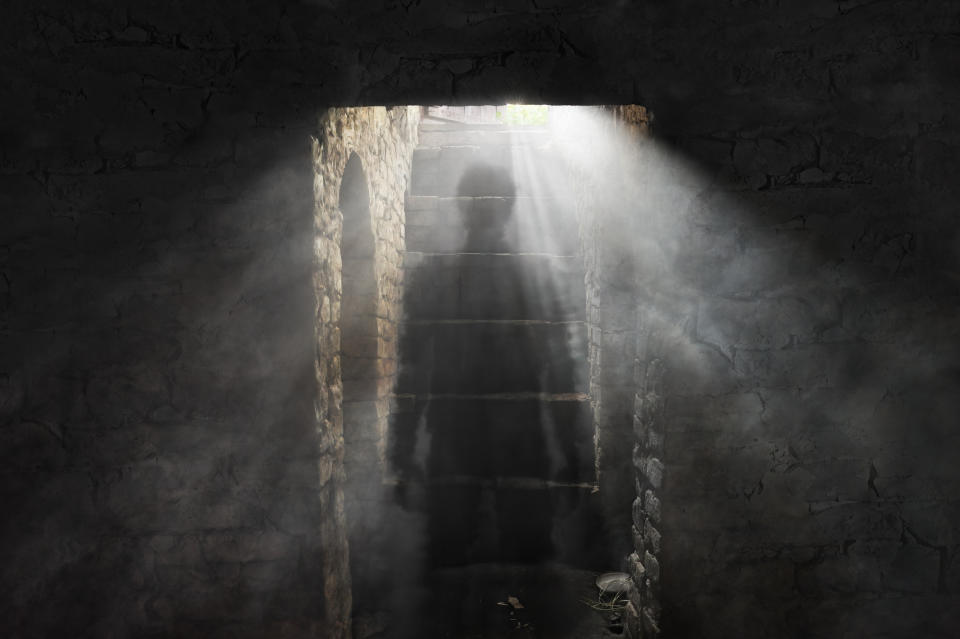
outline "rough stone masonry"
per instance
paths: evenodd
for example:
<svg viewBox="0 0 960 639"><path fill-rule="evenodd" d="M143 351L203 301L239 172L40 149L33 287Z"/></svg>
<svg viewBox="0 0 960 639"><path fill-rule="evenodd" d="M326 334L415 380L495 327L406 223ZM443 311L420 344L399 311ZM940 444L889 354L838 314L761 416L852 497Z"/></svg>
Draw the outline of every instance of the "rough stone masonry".
<svg viewBox="0 0 960 639"><path fill-rule="evenodd" d="M0 433L3 455L0 626L7 637L348 636L346 583L328 579L344 564L336 496L321 487L320 474L342 472L316 427L335 413L318 412L313 139L320 139L319 116L332 106L501 103L642 104L655 116L651 136L664 159L626 185L643 198L622 234L633 264L636 401L618 422L636 433L637 504L623 533L634 546L636 575L658 589L663 637L956 636L960 584L957 443L957 299L958 15L951 1L719 2L628 3L545 0L530 3L285 1L231 6L200 2L77 3L43 0L3 7L0 93Z"/></svg>

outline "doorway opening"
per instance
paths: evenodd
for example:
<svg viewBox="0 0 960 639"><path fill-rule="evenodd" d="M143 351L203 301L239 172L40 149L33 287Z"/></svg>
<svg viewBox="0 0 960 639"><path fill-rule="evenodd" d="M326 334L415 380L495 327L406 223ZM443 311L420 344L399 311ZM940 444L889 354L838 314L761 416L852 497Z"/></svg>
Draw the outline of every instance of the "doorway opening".
<svg viewBox="0 0 960 639"><path fill-rule="evenodd" d="M393 108L332 109L329 130L351 153L343 171L339 200L342 213L342 303L339 326L342 342L344 490L353 589L356 637L469 636L591 636L598 627L623 631L625 597L613 617L594 619L579 599L596 591L596 572L627 567L624 557L632 551L631 502L636 495L628 446L597 455L611 428L630 433L630 423L611 425L614 399L600 406L604 383L599 364L609 343L603 339L601 260L596 256L599 220L589 176L572 162L557 122L570 114L542 105L419 108L401 124Z"/></svg>

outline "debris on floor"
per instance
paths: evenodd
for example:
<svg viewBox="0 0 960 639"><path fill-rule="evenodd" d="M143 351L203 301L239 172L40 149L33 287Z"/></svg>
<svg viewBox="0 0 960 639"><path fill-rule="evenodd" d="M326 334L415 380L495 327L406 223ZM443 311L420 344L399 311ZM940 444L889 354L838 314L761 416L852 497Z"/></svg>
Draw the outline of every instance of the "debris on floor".
<svg viewBox="0 0 960 639"><path fill-rule="evenodd" d="M619 592L598 591L598 573L559 564L494 564L490 563L432 570L427 579L431 585L414 608L407 607L391 614L398 622L403 615L406 623L388 623L385 631L369 639L613 639L624 636L624 608L629 599L629 591Z"/></svg>

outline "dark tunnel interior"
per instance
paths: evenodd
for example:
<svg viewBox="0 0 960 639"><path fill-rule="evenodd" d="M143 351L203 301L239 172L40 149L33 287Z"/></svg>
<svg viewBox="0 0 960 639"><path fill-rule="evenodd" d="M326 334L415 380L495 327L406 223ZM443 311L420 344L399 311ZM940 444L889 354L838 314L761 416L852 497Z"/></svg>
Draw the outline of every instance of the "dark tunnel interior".
<svg viewBox="0 0 960 639"><path fill-rule="evenodd" d="M450 639L944 637L960 636L960 477L957 450L960 236L957 229L960 21L950 0L832 0L827 2L552 0L526 2L281 0L244 2L8 2L0 24L0 346L0 634L4 637Z"/></svg>

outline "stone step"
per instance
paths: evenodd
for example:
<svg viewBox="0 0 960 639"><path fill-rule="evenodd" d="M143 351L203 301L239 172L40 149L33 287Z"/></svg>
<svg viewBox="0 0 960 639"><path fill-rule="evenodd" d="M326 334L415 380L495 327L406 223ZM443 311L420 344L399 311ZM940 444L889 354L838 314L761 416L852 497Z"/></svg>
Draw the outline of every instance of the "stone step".
<svg viewBox="0 0 960 639"><path fill-rule="evenodd" d="M433 479L466 476L488 480L507 478L521 478L558 483L591 484L595 481L593 427L589 402L577 397L560 400L486 398L432 398L406 396L395 398L395 410L390 417L391 446L390 455L392 466L400 476L412 476L416 467L423 467L426 477ZM416 460L417 440L419 436L429 437L430 452L426 459Z"/></svg>
<svg viewBox="0 0 960 639"><path fill-rule="evenodd" d="M406 242L408 250L431 252L533 252L571 255L576 253L578 244L578 226L571 200L554 198L514 197L458 197L408 196L406 200Z"/></svg>
<svg viewBox="0 0 960 639"><path fill-rule="evenodd" d="M585 556L595 544L601 543L603 524L598 494L592 485L552 485L545 483L476 482L470 480L420 483L396 481L396 490L408 511L423 512L429 564L434 567L489 562L538 562L552 559L580 566L589 559Z"/></svg>
<svg viewBox="0 0 960 639"><path fill-rule="evenodd" d="M547 127L540 125L520 125L497 122L470 122L426 116L420 123L420 132L431 131L515 131L519 132L532 131L549 131Z"/></svg>
<svg viewBox="0 0 960 639"><path fill-rule="evenodd" d="M581 320L585 318L585 295L583 269L579 258L539 254L492 254L488 253L434 254L408 252L405 256L405 311L407 319L504 319Z"/></svg>
<svg viewBox="0 0 960 639"><path fill-rule="evenodd" d="M447 147L418 148L414 151L411 175L411 194L418 195L458 196L506 196L527 195L561 197L569 196L568 177L559 155L544 147L504 146L453 146Z"/></svg>
<svg viewBox="0 0 960 639"><path fill-rule="evenodd" d="M535 392L562 393L587 391L587 330L584 323L474 322L430 324L405 323L401 326L400 359L397 393L472 393Z"/></svg>
<svg viewBox="0 0 960 639"><path fill-rule="evenodd" d="M421 126L420 132L419 145L424 148L433 148L449 146L545 146L551 142L551 132L544 128L489 128L485 129L471 128L459 128L455 126L443 125Z"/></svg>
<svg viewBox="0 0 960 639"><path fill-rule="evenodd" d="M518 169L529 168L531 173L538 172L558 157L551 143L546 142L542 144L513 145L509 144L451 144L440 146L427 146L421 145L415 148L412 159L412 170L431 170L456 165L467 165L475 163L485 163L493 166Z"/></svg>

